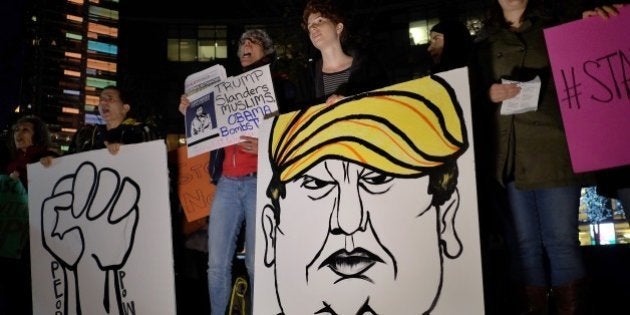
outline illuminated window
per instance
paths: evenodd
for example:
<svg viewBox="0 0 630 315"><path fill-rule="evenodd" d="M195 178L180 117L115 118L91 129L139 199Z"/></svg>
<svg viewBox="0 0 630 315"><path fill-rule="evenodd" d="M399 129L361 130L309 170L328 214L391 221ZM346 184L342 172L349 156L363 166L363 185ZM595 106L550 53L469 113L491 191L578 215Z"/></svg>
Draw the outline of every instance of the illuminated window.
<svg viewBox="0 0 630 315"><path fill-rule="evenodd" d="M119 15L118 11L107 9L100 7L94 6L90 6L89 11L90 16L105 18L113 20L117 20L119 19Z"/></svg>
<svg viewBox="0 0 630 315"><path fill-rule="evenodd" d="M65 69L67 70L64 70L64 75L75 77L81 77L81 73L77 71L69 70Z"/></svg>
<svg viewBox="0 0 630 315"><path fill-rule="evenodd" d="M97 51L95 52L100 52L113 55L117 55L118 49L117 45L112 44L108 44L96 41L89 40L88 43L88 50Z"/></svg>
<svg viewBox="0 0 630 315"><path fill-rule="evenodd" d="M116 81L97 78L91 77L87 77L86 81L86 85L89 86L97 88L103 88L112 85L116 85ZM97 102L94 104L98 104L98 99L97 97Z"/></svg>
<svg viewBox="0 0 630 315"><path fill-rule="evenodd" d="M76 40L81 41L83 37L79 34L70 33L66 33L66 38L72 39Z"/></svg>
<svg viewBox="0 0 630 315"><path fill-rule="evenodd" d="M82 55L80 53L70 52L65 52L65 56L70 58L81 59Z"/></svg>
<svg viewBox="0 0 630 315"><path fill-rule="evenodd" d="M169 39L169 46L168 50L169 52L168 61L181 61L185 62L190 61L195 61L197 56L197 39Z"/></svg>
<svg viewBox="0 0 630 315"><path fill-rule="evenodd" d="M434 19L425 20L421 20L410 22L409 29L410 41L411 45L419 45L428 44L429 38L430 29L438 23L439 19L434 18ZM479 31L483 26L483 19L479 17L475 16L471 16L467 18L465 24L473 38Z"/></svg>
<svg viewBox="0 0 630 315"><path fill-rule="evenodd" d="M80 23L83 22L83 18L79 16L68 14L66 16L67 20L76 22Z"/></svg>
<svg viewBox="0 0 630 315"><path fill-rule="evenodd" d="M99 96L91 95L86 95L86 97L85 101L86 105L98 106L99 102ZM87 108L86 109L87 111Z"/></svg>
<svg viewBox="0 0 630 315"><path fill-rule="evenodd" d="M109 27L101 24L95 23L90 22L89 24L88 22L88 31L91 32L104 35L110 36L116 38L118 37L118 29L114 27Z"/></svg>
<svg viewBox="0 0 630 315"><path fill-rule="evenodd" d="M427 44L429 40L429 36L430 30L433 26L439 22L439 19L431 19L429 20L424 20L414 21L410 22L409 28L409 32L411 45L418 45Z"/></svg>
<svg viewBox="0 0 630 315"><path fill-rule="evenodd" d="M63 91L64 94L78 96L80 95L80 91L77 90L65 89Z"/></svg>
<svg viewBox="0 0 630 315"><path fill-rule="evenodd" d="M88 58L87 63L87 67L92 69L96 69L115 73L117 69L117 64L113 62L110 62L98 60L90 58Z"/></svg>
<svg viewBox="0 0 630 315"><path fill-rule="evenodd" d="M167 42L167 57L169 61L189 62L194 61L205 62L212 61L216 59L223 59L227 58L227 28L223 26L202 25L197 27L185 26L176 26L169 30L169 38Z"/></svg>
<svg viewBox="0 0 630 315"><path fill-rule="evenodd" d="M63 113L74 114L79 114L79 109L71 107L62 107L62 111Z"/></svg>
<svg viewBox="0 0 630 315"><path fill-rule="evenodd" d="M199 40L197 49L198 61L210 61L219 58L227 58L227 45L226 41L212 40Z"/></svg>

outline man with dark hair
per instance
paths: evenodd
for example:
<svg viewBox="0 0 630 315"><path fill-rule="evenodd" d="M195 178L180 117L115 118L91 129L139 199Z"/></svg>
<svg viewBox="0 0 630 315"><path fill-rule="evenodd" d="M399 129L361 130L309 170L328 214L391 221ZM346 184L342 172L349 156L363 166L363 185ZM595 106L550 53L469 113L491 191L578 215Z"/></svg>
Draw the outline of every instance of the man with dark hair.
<svg viewBox="0 0 630 315"><path fill-rule="evenodd" d="M131 107L128 97L123 90L115 86L107 86L100 92L98 110L105 124L96 126L88 125L78 131L75 135L69 150L70 153L82 152L97 149L107 148L110 153L115 154L119 151L122 144L128 144L137 143L154 140L158 138L155 130L148 125L140 122L132 118L128 117Z"/></svg>

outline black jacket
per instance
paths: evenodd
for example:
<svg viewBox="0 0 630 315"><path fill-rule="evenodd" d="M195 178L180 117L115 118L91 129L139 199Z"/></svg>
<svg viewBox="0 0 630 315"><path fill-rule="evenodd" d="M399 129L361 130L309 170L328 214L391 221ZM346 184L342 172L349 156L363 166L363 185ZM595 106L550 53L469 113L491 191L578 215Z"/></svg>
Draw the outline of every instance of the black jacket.
<svg viewBox="0 0 630 315"><path fill-rule="evenodd" d="M156 129L147 124L141 123L131 118L127 118L117 127L109 130L103 125L86 125L79 130L74 136L73 140L70 145L68 153L75 153L104 148L106 147L105 142L127 144L139 143L154 140L159 138Z"/></svg>
<svg viewBox="0 0 630 315"><path fill-rule="evenodd" d="M387 86L391 84L387 71L377 59L371 55L355 52L351 53L353 60L350 77L347 82L339 86L333 94L347 96L369 91ZM321 58L309 63L307 71L300 81L300 99L298 103L308 106L324 103L329 95L324 95L324 87L322 65L323 62Z"/></svg>

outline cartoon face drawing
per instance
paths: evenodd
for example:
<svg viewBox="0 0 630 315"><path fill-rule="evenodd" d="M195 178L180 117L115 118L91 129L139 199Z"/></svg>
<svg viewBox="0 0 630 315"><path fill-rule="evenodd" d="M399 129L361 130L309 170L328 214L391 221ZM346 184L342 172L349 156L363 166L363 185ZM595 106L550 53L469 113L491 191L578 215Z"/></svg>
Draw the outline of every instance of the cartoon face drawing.
<svg viewBox="0 0 630 315"><path fill-rule="evenodd" d="M261 222L265 237L265 265L274 269L277 298L283 314L391 314L393 305L403 305L417 314L429 314L438 302L442 286L444 257L455 258L461 254L462 247L454 225L459 203L456 160L468 147L465 128L457 102L445 82L435 76L418 90L416 86L400 85L401 90L373 91L329 105L322 105L278 117L274 123L269 145L269 153L273 176L267 190L270 203L263 209ZM419 284L429 287L422 296L410 289Z"/></svg>
<svg viewBox="0 0 630 315"><path fill-rule="evenodd" d="M284 311L288 314L295 314L307 309L309 313L330 310L338 314L355 314L370 309L379 314L386 313L388 303L407 303L417 309L428 310L434 301L441 279L440 233L436 233L437 211L431 204L432 198L428 191L429 180L427 176L416 178L397 178L373 171L354 163L337 160L327 160L319 163L300 177L286 185L287 197L280 202L282 216L275 239L276 259L275 263L278 293L282 298ZM417 296L416 292L400 289L411 286L415 283L421 283L435 287L435 295ZM352 297L357 300L350 304L352 309L340 309L347 301L348 295L343 292L362 292ZM411 253L410 242L423 251ZM325 296L320 296L321 288L327 288ZM391 230L392 219L399 228ZM303 238L304 234L317 237Z"/></svg>

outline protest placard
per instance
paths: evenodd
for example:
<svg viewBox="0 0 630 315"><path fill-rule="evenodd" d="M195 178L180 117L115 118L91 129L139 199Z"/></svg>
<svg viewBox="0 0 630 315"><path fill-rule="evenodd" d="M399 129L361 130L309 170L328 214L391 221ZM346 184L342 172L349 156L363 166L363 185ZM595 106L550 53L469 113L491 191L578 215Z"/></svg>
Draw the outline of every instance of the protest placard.
<svg viewBox="0 0 630 315"><path fill-rule="evenodd" d="M592 17L549 28L544 31L554 79L570 153L573 170L577 172L583 172L630 164L630 125L627 120L630 115L630 31L630 7L626 6L620 10L620 16L607 19Z"/></svg>
<svg viewBox="0 0 630 315"><path fill-rule="evenodd" d="M190 157L219 148L238 143L243 135L257 137L261 122L266 116L270 115L278 110L276 98L270 71L269 64L251 70L237 76L229 77L214 84L209 84L200 89L194 90L188 97L191 103L186 113L186 121L188 156Z"/></svg>
<svg viewBox="0 0 630 315"><path fill-rule="evenodd" d="M177 149L178 169L178 195L187 221L190 222L209 216L209 208L215 192L216 186L210 183L210 176L208 172L209 154L203 154L188 158L185 146Z"/></svg>

